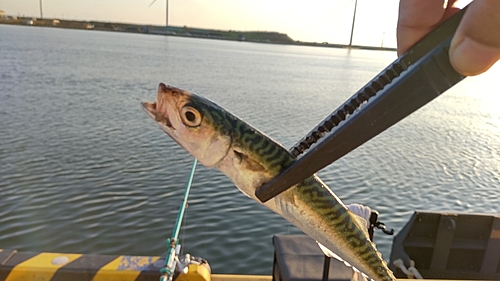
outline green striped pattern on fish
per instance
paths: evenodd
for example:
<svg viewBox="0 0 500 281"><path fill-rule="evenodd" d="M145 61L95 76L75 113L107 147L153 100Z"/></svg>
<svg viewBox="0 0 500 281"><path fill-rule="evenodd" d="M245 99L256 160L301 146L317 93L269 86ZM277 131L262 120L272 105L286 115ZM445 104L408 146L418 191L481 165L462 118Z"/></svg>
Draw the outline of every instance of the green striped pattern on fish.
<svg viewBox="0 0 500 281"><path fill-rule="evenodd" d="M289 151L243 121L209 100L186 91L160 84L156 103L142 103L143 108L150 116L155 119L163 130L203 164L210 167L216 167L229 177L243 193L260 203L255 195L255 191L278 174L293 162L294 158ZM351 213L335 194L315 175L308 178L272 199L263 204L301 229L301 230L353 266L374 280L387 281L396 280L373 243L369 240L365 224L358 216Z"/></svg>
<svg viewBox="0 0 500 281"><path fill-rule="evenodd" d="M342 233L350 244L350 246L356 249L362 258L370 262L372 267L381 269L379 275L384 276L384 267L379 264L380 257L379 253L373 249L373 245L370 240L366 240L366 235L354 222L345 206L332 196L322 183L317 181L314 177L309 177L302 182L296 187L292 191L296 193L328 222L329 222L332 228L341 228L345 230ZM290 165L294 158L290 152L244 122L225 111L221 112L212 109L211 113L217 121L213 122L221 124L225 123L235 129L233 132L234 136L234 142L238 142L256 155L260 157L261 161L266 164L268 170L274 171L276 176L285 168Z"/></svg>
<svg viewBox="0 0 500 281"><path fill-rule="evenodd" d="M191 105L196 105L198 108L203 109L211 114L204 115L212 125L216 131L232 136L233 144L241 147L244 149L251 150L254 154L266 167L270 171L277 174L283 169L290 165L294 158L285 148L273 141L262 133L252 127L246 122L236 117L222 108L214 104L206 105L207 100L197 96L192 96Z"/></svg>
<svg viewBox="0 0 500 281"><path fill-rule="evenodd" d="M336 196L331 196L329 190L322 187L320 182L314 177L310 177L302 182L296 191L303 199L306 202L329 224L331 228L341 229L341 235L363 260L365 260L371 268L375 269L377 276L384 280L392 280L393 276L388 275L385 262L381 262L381 255L376 249L374 244L367 238L367 234L362 229L364 225L357 224L352 215ZM324 245L328 244L319 242Z"/></svg>
<svg viewBox="0 0 500 281"><path fill-rule="evenodd" d="M240 145L253 152L255 157L258 157L268 170L277 174L284 168L290 165L293 160L292 155L285 149L281 146L276 144L263 134L249 126L247 123L239 119L234 119L234 142L238 144L238 139Z"/></svg>

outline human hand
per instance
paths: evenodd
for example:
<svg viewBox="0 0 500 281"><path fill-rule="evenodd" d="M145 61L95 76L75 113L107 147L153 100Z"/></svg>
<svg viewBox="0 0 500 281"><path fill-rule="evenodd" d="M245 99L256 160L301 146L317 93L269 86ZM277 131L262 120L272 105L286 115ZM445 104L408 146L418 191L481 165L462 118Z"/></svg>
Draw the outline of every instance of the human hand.
<svg viewBox="0 0 500 281"><path fill-rule="evenodd" d="M463 75L470 76L482 73L489 69L494 63L500 59L500 0L474 0L468 7L459 25L451 42L449 53L450 57L450 61L455 70ZM448 0L446 7L444 6L445 0L400 0L398 25L397 32L398 55L401 55L428 33L449 17L460 10L454 7L456 0Z"/></svg>

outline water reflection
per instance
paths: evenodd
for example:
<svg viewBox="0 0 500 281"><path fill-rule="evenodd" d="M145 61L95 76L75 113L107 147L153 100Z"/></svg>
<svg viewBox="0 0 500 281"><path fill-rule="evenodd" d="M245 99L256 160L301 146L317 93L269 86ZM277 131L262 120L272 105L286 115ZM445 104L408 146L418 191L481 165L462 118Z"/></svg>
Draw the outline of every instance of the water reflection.
<svg viewBox="0 0 500 281"><path fill-rule="evenodd" d="M0 183L0 248L34 251L76 252L106 254L162 255L166 250L163 242L171 233L192 161L188 155L160 131L139 107L139 102L154 99L158 82L164 82L202 94L249 122L287 147L291 146L394 59L395 53L387 52L301 47L90 31L1 26L0 63ZM320 172L320 176L347 203L364 203L380 211L382 220L390 227L399 230L415 209L499 213L500 167L497 160L500 150L498 99L493 90L498 72L497 66L494 71L476 78L469 78L422 109ZM269 274L272 266L272 235L278 233L298 233L297 229L240 193L220 172L199 166L196 172L184 226L181 233L184 249L190 253L208 259L215 273ZM388 258L391 238L379 235L375 239L384 256Z"/></svg>

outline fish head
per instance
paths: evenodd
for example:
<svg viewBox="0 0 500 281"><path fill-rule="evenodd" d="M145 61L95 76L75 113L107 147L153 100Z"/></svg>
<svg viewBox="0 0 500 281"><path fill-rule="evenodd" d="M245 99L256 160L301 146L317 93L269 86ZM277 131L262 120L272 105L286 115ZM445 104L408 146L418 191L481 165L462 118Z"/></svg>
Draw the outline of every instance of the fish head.
<svg viewBox="0 0 500 281"><path fill-rule="evenodd" d="M212 107L217 106L200 96L194 95L187 91L160 83L158 89L157 98L157 102L143 102L141 105L148 115L158 123L161 129L205 166L210 167L216 166L227 154L232 142L230 131L231 129L220 122L216 122ZM219 127L214 130L214 126Z"/></svg>

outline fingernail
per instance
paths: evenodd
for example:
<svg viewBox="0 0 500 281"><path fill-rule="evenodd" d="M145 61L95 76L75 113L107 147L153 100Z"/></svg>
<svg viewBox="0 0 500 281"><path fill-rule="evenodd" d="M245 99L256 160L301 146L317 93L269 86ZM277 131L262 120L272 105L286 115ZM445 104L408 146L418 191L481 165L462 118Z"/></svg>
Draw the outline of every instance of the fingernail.
<svg viewBox="0 0 500 281"><path fill-rule="evenodd" d="M452 42L450 49L450 61L455 70L463 75L470 76L479 74L484 72L492 66L500 57L500 49L484 45L466 36L464 39L458 42Z"/></svg>

